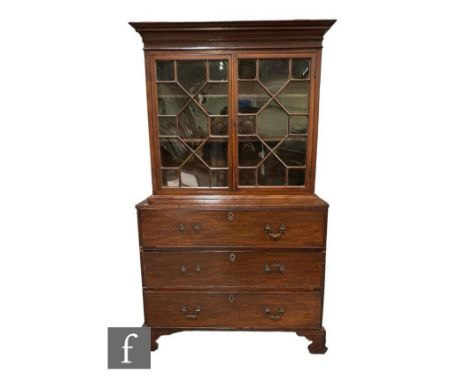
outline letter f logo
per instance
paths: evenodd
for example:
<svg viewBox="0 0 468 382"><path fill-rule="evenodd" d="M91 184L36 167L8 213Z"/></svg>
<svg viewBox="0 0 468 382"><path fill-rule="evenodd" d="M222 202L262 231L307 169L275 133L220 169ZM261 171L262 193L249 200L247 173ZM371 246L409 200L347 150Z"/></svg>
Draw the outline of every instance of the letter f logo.
<svg viewBox="0 0 468 382"><path fill-rule="evenodd" d="M122 347L122 348L124 351L124 360L120 363L125 364L130 364L133 362L128 360L128 351L129 349L133 349L133 346L129 346L128 343L130 337L137 338L138 338L138 335L135 333L130 333L125 339L124 344Z"/></svg>

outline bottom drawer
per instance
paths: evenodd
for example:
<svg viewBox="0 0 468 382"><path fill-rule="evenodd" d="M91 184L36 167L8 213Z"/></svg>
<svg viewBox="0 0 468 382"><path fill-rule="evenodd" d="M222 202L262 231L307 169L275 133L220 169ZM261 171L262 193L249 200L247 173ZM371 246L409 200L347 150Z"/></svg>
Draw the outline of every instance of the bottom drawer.
<svg viewBox="0 0 468 382"><path fill-rule="evenodd" d="M315 292L167 292L145 291L144 295L146 316L145 321L146 325L153 327L176 328L180 327L191 328L211 327L241 329L256 328L261 329L321 327L321 292Z"/></svg>

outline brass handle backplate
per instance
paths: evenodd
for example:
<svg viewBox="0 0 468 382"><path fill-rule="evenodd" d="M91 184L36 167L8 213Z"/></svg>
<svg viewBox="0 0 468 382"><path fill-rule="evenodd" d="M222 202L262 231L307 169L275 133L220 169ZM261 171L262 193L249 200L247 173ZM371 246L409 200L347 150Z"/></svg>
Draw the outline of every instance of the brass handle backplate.
<svg viewBox="0 0 468 382"><path fill-rule="evenodd" d="M271 225L267 224L266 226L265 224L264 230L267 235L274 240L276 240L280 239L283 234L284 234L286 230L286 226L283 224L282 223L279 227L279 233L274 233L273 234Z"/></svg>
<svg viewBox="0 0 468 382"><path fill-rule="evenodd" d="M265 264L264 268L264 272L269 274L274 272L283 273L285 272L285 268L283 264L277 263L272 263L270 264Z"/></svg>
<svg viewBox="0 0 468 382"><path fill-rule="evenodd" d="M191 313L186 306L182 306L180 310L184 313L185 317L190 319L193 318L197 318L199 314L201 311L201 306L197 305L195 308L195 310Z"/></svg>
<svg viewBox="0 0 468 382"><path fill-rule="evenodd" d="M180 268L180 271L184 274L188 273L187 272L187 267L184 265L183 264ZM197 264L195 267L195 271L198 273L202 272L201 271L201 265Z"/></svg>
<svg viewBox="0 0 468 382"><path fill-rule="evenodd" d="M192 226L193 230L197 233L202 229L202 225L198 223ZM185 225L183 224L178 224L178 229L180 233L184 233L185 229Z"/></svg>
<svg viewBox="0 0 468 382"><path fill-rule="evenodd" d="M264 311L268 318L272 319L270 320L278 321L283 315L285 311L283 307L280 307L278 308L276 313L273 313L270 308L271 307L265 306L264 309Z"/></svg>

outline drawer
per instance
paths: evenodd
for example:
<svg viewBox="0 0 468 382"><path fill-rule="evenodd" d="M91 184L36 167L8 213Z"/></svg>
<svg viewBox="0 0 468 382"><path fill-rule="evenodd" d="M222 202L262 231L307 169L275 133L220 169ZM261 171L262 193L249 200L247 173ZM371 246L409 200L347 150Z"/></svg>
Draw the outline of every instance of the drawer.
<svg viewBox="0 0 468 382"><path fill-rule="evenodd" d="M320 289L322 285L323 273L324 253L318 253L303 251L232 251L192 252L187 251L183 252L142 252L141 257L142 263L144 288L178 288L182 289L199 288L216 288L281 289Z"/></svg>
<svg viewBox="0 0 468 382"><path fill-rule="evenodd" d="M256 328L261 329L300 328L321 327L321 296L320 292L200 292L167 292L145 291L144 295L146 316L145 321L146 325L153 327L176 328L174 327L199 328L208 327L243 329Z"/></svg>
<svg viewBox="0 0 468 382"><path fill-rule="evenodd" d="M139 211L140 235L141 245L146 248L181 247L203 247L207 246L222 247L234 247L247 246L280 248L295 247L325 248L326 209L322 208L301 209L215 210L197 210L183 209L161 210L144 209Z"/></svg>

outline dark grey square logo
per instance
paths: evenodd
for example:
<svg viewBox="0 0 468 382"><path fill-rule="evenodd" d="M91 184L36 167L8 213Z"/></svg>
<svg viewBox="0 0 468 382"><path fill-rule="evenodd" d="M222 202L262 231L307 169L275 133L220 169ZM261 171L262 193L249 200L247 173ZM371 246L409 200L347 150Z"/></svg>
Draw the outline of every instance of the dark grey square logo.
<svg viewBox="0 0 468 382"><path fill-rule="evenodd" d="M151 365L151 353L150 349L151 335L151 329L147 327L139 327L135 328L129 327L108 327L108 369L150 369Z"/></svg>

